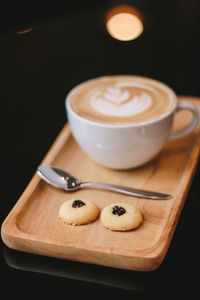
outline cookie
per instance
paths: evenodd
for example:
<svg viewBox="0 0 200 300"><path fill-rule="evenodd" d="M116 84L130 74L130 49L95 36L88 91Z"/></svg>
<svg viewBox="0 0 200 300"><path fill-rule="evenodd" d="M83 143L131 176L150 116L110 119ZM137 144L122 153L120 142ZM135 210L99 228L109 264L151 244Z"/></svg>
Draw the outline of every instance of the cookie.
<svg viewBox="0 0 200 300"><path fill-rule="evenodd" d="M65 223L75 225L80 225L89 223L95 220L99 215L100 211L97 205L91 201L90 201L86 199L82 200L76 199L70 199L62 204L59 210L59 216L62 220Z"/></svg>
<svg viewBox="0 0 200 300"><path fill-rule="evenodd" d="M100 218L102 225L111 230L120 231L125 231L133 229L135 229L141 224L142 220L142 215L139 209L137 209L134 205L126 203L120 202L118 203L112 203L108 205L103 209L101 213Z"/></svg>

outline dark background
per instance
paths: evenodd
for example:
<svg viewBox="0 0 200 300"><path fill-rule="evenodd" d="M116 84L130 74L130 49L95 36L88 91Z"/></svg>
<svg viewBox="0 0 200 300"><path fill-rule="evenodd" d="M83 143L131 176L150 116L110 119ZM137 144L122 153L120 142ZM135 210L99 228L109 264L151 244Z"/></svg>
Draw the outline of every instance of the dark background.
<svg viewBox="0 0 200 300"><path fill-rule="evenodd" d="M0 93L1 115L1 175L2 180L1 191L1 224L17 201L54 140L66 122L64 99L69 90L82 81L98 76L110 74L135 74L147 76L160 80L168 84L179 94L200 96L200 0L178 0L88 1L68 1L59 6L54 3L42 8L31 2L27 5L13 4L0 11L0 74L1 84ZM1 242L1 257L0 264L2 287L2 294L5 288L6 294L27 297L24 287L34 296L43 295L49 297L68 296L72 291L75 296L84 294L88 296L113 294L123 296L142 295L148 292L166 294L175 291L182 292L198 292L199 253L200 249L198 238L199 234L199 166L166 258L162 266L156 271L148 273L133 272L41 257L10 250ZM121 42L113 39L106 33L105 18L108 9L117 4L130 4L139 9L144 18L144 32L138 39L128 42ZM29 33L19 35L19 32L28 28L33 28ZM11 288L6 287L8 283Z"/></svg>

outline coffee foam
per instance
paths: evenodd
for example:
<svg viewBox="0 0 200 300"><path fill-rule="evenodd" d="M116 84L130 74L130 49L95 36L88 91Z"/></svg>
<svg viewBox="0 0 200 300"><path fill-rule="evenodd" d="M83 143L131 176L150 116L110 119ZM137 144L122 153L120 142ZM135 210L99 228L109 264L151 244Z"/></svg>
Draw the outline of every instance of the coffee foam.
<svg viewBox="0 0 200 300"><path fill-rule="evenodd" d="M105 92L101 91L97 91L94 95L91 96L89 103L92 109L103 115L108 115L112 116L121 117L132 116L141 113L150 107L152 100L150 95L145 92L141 92L139 95L134 95L134 89L135 85L126 83L121 87L120 83L108 88Z"/></svg>
<svg viewBox="0 0 200 300"><path fill-rule="evenodd" d="M170 110L174 101L172 95L165 89L159 86L161 85L153 80L147 79L143 77L129 76L109 76L91 80L74 89L70 96L70 105L73 111L80 116L87 119L98 122L112 124L120 124L139 123L155 119Z"/></svg>

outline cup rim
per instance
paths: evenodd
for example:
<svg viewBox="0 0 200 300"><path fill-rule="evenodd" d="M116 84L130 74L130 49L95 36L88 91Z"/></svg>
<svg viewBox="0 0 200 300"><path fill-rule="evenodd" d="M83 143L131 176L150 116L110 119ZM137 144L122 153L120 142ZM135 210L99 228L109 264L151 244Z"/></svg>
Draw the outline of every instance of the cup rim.
<svg viewBox="0 0 200 300"><path fill-rule="evenodd" d="M174 91L171 87L164 83L156 79L138 75L124 74L122 75L116 74L112 75L109 75L101 76L86 80L86 81L80 83L73 88L69 91L65 98L65 103L67 114L69 112L78 119L85 123L95 125L100 127L119 128L125 128L138 127L146 125L150 125L158 122L164 119L170 115L174 112L177 106L177 97ZM69 100L71 96L76 90L80 88L84 85L92 81L109 77L115 77L113 76L118 76L123 77L127 76L134 77L139 79L139 78L155 83L163 88L169 92L174 99L174 102L170 110L165 113L154 119L141 122L137 123L117 124L113 124L100 122L87 119L78 115L71 107L69 103L70 102Z"/></svg>

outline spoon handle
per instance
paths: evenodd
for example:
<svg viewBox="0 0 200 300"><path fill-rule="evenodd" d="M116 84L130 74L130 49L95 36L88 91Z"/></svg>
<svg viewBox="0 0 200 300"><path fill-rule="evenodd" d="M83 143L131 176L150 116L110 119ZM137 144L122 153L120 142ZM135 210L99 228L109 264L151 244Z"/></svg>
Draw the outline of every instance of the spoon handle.
<svg viewBox="0 0 200 300"><path fill-rule="evenodd" d="M150 191L139 189L132 188L119 185L115 185L102 183L96 182L85 182L80 184L80 187L94 187L110 190L124 194L125 194L138 197L153 199L160 199L167 200L171 198L172 198L172 196L168 194L166 194Z"/></svg>

